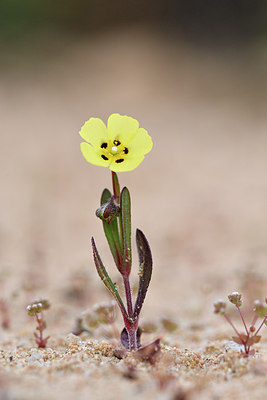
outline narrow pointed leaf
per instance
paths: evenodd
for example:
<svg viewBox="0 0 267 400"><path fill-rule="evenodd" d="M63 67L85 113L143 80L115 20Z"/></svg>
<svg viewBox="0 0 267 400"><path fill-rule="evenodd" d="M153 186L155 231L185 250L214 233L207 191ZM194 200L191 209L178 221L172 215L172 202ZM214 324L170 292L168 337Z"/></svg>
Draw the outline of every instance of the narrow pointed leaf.
<svg viewBox="0 0 267 400"><path fill-rule="evenodd" d="M110 223L107 223L104 219L103 222L103 227L110 249L111 252L115 263L120 272L121 272L122 264L122 248L120 240L120 238L118 230L118 221L116 217L115 216ZM102 205L108 202L112 196L109 190L108 189L104 189L104 190L101 197L101 205Z"/></svg>
<svg viewBox="0 0 267 400"><path fill-rule="evenodd" d="M91 240L92 244L94 260L96 267L98 273L103 282L108 289L116 300L120 308L123 315L127 317L127 313L121 298L114 284L110 278L103 264L98 252L93 237Z"/></svg>
<svg viewBox="0 0 267 400"><path fill-rule="evenodd" d="M151 279L152 271L152 257L150 248L147 240L141 230L137 229L136 232L136 239L137 247L139 258L139 288L134 310L134 317L138 317L140 313L147 291Z"/></svg>
<svg viewBox="0 0 267 400"><path fill-rule="evenodd" d="M123 264L122 266L123 274L130 275L132 258L131 253L131 207L130 194L128 188L124 187L121 193L121 212L122 232L122 236L123 252L122 250L123 257L123 261L122 259Z"/></svg>
<svg viewBox="0 0 267 400"><path fill-rule="evenodd" d="M102 193L101 198L101 205L102 205L108 202L112 196L111 192L106 188L105 188Z"/></svg>

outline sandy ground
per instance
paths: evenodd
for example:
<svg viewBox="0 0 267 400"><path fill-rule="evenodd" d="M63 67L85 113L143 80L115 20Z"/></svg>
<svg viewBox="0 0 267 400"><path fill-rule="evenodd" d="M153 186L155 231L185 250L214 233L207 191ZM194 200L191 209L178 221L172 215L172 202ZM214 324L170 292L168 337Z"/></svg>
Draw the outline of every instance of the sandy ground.
<svg viewBox="0 0 267 400"><path fill-rule="evenodd" d="M213 314L213 302L237 289L244 295L244 306L248 313L255 298L265 299L267 292L266 262L267 258L267 129L266 46L260 44L246 48L238 47L224 50L195 48L178 43L142 27L135 27L122 32L109 32L91 40L69 41L65 39L36 49L28 54L7 55L3 63L0 81L1 144L0 149L1 210L0 235L1 297L9 307L10 329L1 329L0 399L73 399L75 395L81 399L123 399L127 398L158 399L263 399L266 392L267 354L267 335L264 329L254 357L244 358L230 340L233 333L222 318ZM119 339L105 337L99 333L85 334L77 338L70 334L79 315L97 303L111 300L108 293L96 274L90 247L90 237L94 235L98 248L113 279L119 284L119 279L108 251L101 224L94 215L102 189L111 185L109 170L86 164L80 153L78 130L91 115L105 119L113 112L135 116L153 137L154 149L134 172L120 174L121 185L129 188L132 198L132 225L144 231L150 242L154 261L153 277L141 318L141 324L148 321L158 324L164 315L177 321L179 328L172 335L159 329L154 335L144 335L143 343L161 336L162 355L154 366L136 360L130 355L121 361L113 355ZM27 316L26 307L33 299L46 296L53 306L46 312L47 332L50 336L47 349L37 349L33 339L34 321ZM137 257L135 253L132 281L137 282ZM118 315L117 328L122 329L122 321Z"/></svg>

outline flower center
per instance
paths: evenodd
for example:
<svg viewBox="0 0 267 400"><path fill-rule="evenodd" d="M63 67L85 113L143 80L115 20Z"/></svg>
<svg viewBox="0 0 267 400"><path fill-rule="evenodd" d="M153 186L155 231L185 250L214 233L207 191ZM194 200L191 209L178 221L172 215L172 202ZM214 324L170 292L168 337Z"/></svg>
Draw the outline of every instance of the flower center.
<svg viewBox="0 0 267 400"><path fill-rule="evenodd" d="M117 153L118 149L116 146L113 146L111 149L111 153L114 155Z"/></svg>
<svg viewBox="0 0 267 400"><path fill-rule="evenodd" d="M124 158L129 152L128 148L123 146L119 140L114 140L112 143L104 142L100 145L100 147L103 153L101 154L101 158L106 161L110 161L113 159L115 163L120 163L124 162L125 158ZM116 158L115 159L112 157L116 156Z"/></svg>

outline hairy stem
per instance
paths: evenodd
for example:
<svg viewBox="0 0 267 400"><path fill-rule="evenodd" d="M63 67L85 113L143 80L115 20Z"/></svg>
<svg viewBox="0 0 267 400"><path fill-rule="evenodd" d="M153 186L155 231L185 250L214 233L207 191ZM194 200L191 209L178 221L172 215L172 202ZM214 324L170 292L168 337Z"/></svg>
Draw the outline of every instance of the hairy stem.
<svg viewBox="0 0 267 400"><path fill-rule="evenodd" d="M120 188L118 178L116 173L112 171L112 179L113 191L115 199L116 200L118 201L120 197Z"/></svg>
<svg viewBox="0 0 267 400"><path fill-rule="evenodd" d="M138 347L137 344L137 329L134 327L133 327L129 329L128 332L129 339L130 351L136 351Z"/></svg>
<svg viewBox="0 0 267 400"><path fill-rule="evenodd" d="M133 317L133 313L132 298L131 288L130 285L129 276L124 275L123 278L124 287L125 291L125 295L127 303L128 316L131 318Z"/></svg>
<svg viewBox="0 0 267 400"><path fill-rule="evenodd" d="M251 327L254 327L256 322L257 322L258 316L256 315L255 314L251 323Z"/></svg>
<svg viewBox="0 0 267 400"><path fill-rule="evenodd" d="M244 346L245 346L245 343L241 336L232 322L227 314L224 314L224 316L227 321L231 326L237 335Z"/></svg>
<svg viewBox="0 0 267 400"><path fill-rule="evenodd" d="M245 322L241 311L239 306L238 305L237 303L236 306L238 310L244 326L247 334L249 337L249 332L247 326Z"/></svg>
<svg viewBox="0 0 267 400"><path fill-rule="evenodd" d="M267 316L265 316L262 322L254 335L255 336L256 336L262 327L265 322L266 322L267 318Z"/></svg>
<svg viewBox="0 0 267 400"><path fill-rule="evenodd" d="M40 319L37 313L36 316L36 317L39 329L38 328L39 332L39 336L40 344L43 340L43 314L41 311L41 314Z"/></svg>

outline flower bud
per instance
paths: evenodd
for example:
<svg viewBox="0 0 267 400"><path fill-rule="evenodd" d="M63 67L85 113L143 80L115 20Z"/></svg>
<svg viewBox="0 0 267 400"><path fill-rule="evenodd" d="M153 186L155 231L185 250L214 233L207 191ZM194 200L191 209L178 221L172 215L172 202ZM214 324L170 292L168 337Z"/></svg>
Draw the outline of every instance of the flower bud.
<svg viewBox="0 0 267 400"><path fill-rule="evenodd" d="M264 306L266 305L258 300L255 300L254 303L254 311L257 315L260 318L264 318L267 314L267 306Z"/></svg>
<svg viewBox="0 0 267 400"><path fill-rule="evenodd" d="M96 216L100 218L101 220L105 220L108 223L110 223L114 217L116 217L119 213L120 208L119 207L114 201L114 199L112 196L108 202L104 204L96 210Z"/></svg>
<svg viewBox="0 0 267 400"><path fill-rule="evenodd" d="M242 295L238 292L232 292L229 296L228 294L228 298L230 302L239 307L243 306L242 305L242 303L241 299Z"/></svg>
<svg viewBox="0 0 267 400"><path fill-rule="evenodd" d="M29 305L27 307L28 315L33 316L50 307L50 304L48 300L46 299L39 299L41 300L36 300Z"/></svg>
<svg viewBox="0 0 267 400"><path fill-rule="evenodd" d="M224 315L226 310L226 303L221 299L220 299L215 302L214 303L214 313L217 314Z"/></svg>

